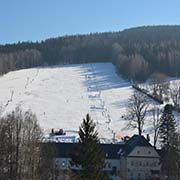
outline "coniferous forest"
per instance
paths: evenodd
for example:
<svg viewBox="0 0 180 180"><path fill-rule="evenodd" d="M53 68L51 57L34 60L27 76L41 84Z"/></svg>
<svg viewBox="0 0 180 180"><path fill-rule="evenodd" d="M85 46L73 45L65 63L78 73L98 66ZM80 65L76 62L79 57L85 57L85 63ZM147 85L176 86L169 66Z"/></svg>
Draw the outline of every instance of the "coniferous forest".
<svg viewBox="0 0 180 180"><path fill-rule="evenodd" d="M77 35L52 38L39 42L20 42L16 44L12 44L0 45L0 73L1 75L13 70L48 65L67 64L97 62L112 62L119 69L121 73L126 79L134 81L144 81L154 73L157 72L163 73L169 76L180 76L180 26L145 26L141 27L133 28L117 32L96 33L85 35Z"/></svg>

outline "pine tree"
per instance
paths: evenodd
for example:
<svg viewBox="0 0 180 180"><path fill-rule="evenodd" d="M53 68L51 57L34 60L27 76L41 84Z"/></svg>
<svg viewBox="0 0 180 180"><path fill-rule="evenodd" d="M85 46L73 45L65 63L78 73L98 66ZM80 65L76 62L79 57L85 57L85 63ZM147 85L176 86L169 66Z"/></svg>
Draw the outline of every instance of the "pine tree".
<svg viewBox="0 0 180 180"><path fill-rule="evenodd" d="M83 180L102 180L106 179L106 178L102 170L104 166L104 156L102 150L100 146L98 137L98 133L95 129L96 126L92 119L90 117L88 113L86 116L86 119L83 119L83 123L81 125L79 129L79 147L75 153L72 158L72 162L76 164L82 168L81 174L80 172L79 175Z"/></svg>
<svg viewBox="0 0 180 180"><path fill-rule="evenodd" d="M161 163L162 167L162 171L168 178L169 180L173 179L172 180L176 179L176 177L178 173L178 163L180 156L179 158L178 148L178 144L176 128L176 124L174 116L172 112L172 106L170 105L166 105L164 109L164 111L161 118L160 133L160 140L162 151Z"/></svg>

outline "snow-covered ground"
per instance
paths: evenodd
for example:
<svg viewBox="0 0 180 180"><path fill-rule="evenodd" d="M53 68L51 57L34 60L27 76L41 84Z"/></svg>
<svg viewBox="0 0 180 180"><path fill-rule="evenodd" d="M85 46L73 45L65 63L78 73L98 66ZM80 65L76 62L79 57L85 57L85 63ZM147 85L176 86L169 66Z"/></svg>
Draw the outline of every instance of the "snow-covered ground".
<svg viewBox="0 0 180 180"><path fill-rule="evenodd" d="M11 72L1 77L0 78L0 101L4 109L4 114L15 109L18 106L25 110L30 109L35 113L41 126L45 132L50 132L51 128L62 128L66 131L73 133L77 131L84 117L89 113L96 123L100 138L112 139L114 133L116 133L116 138L120 138L124 135L131 135L137 132L135 131L124 129L126 123L123 117L126 111L128 100L133 92L131 85L117 74L115 66L110 63L95 63L93 64L70 65L62 66L57 66L41 68L35 68Z"/></svg>

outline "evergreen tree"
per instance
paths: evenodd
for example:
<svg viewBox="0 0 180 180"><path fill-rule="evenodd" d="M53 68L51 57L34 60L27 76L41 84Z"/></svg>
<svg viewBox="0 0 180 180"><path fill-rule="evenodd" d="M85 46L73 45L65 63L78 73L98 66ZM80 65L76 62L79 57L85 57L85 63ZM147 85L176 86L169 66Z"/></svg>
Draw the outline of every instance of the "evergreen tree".
<svg viewBox="0 0 180 180"><path fill-rule="evenodd" d="M72 162L82 168L82 170L79 174L80 178L84 180L102 180L106 179L106 178L102 170L104 166L104 156L102 150L100 146L98 137L98 133L95 129L95 124L88 114L86 115L86 119L83 119L83 123L81 125L79 129L79 147L75 153L72 158Z"/></svg>
<svg viewBox="0 0 180 180"><path fill-rule="evenodd" d="M162 155L161 159L162 171L168 178L169 180L173 179L171 180L177 179L178 171L179 154L178 151L178 142L177 138L176 125L175 119L172 112L172 106L170 105L166 105L164 109L164 111L161 118L160 133L160 139L162 150Z"/></svg>

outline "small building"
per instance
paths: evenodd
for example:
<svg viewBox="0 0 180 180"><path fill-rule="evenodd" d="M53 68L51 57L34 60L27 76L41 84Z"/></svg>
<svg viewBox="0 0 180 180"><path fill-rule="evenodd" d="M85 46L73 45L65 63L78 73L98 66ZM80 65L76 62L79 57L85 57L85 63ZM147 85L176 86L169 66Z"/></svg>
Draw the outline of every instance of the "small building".
<svg viewBox="0 0 180 180"><path fill-rule="evenodd" d="M160 180L160 157L157 151L149 142L144 136L134 135L130 139L119 144L100 144L105 154L105 166L103 171L106 172L111 180L149 180ZM77 143L55 143L56 148L58 153L55 158L56 164L60 170L66 172L71 167L77 170L81 168L76 167L72 167L70 161L71 161L72 153L75 151L79 144Z"/></svg>

